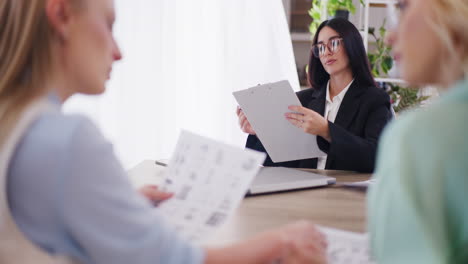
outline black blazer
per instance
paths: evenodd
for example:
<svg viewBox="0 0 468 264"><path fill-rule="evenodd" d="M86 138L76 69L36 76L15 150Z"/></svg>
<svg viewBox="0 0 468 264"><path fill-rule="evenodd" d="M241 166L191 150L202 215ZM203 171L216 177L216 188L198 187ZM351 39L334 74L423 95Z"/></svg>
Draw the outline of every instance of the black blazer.
<svg viewBox="0 0 468 264"><path fill-rule="evenodd" d="M385 125L392 119L393 115L391 109L390 98L386 92L374 86L368 87L357 84L355 80L345 95L341 104L334 123L329 122L329 128L332 142L330 143L318 135L317 142L320 149L325 152L328 156L325 169L336 170L346 170L362 172L373 172L375 164L376 153L378 140ZM302 105L319 113L324 116L326 98L326 85L318 89L310 88L296 93ZM317 158L274 163L268 155L264 165L267 166L278 166L300 168L317 168ZM255 150L266 152L262 144L256 136L249 135L247 139L246 147Z"/></svg>

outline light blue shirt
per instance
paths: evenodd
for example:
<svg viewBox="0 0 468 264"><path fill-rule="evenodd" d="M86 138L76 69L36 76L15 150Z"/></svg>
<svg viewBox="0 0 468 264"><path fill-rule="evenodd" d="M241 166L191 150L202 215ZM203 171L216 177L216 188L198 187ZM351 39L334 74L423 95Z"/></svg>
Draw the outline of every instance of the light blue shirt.
<svg viewBox="0 0 468 264"><path fill-rule="evenodd" d="M453 88L437 103L427 108L405 114L390 126L384 133L379 150L375 176L377 180L376 185L370 189L368 199L369 228L373 252L379 263L422 263L429 264L468 263L468 81L463 81Z"/></svg>
<svg viewBox="0 0 468 264"><path fill-rule="evenodd" d="M124 264L140 264L159 263L163 264L182 263L202 263L204 259L204 251L181 240L172 229L165 224L158 212L149 202L134 190L124 170L114 154L112 146L101 134L93 123L84 117L76 115L65 115L61 113L58 98L50 95L49 100L56 106L56 110L42 115L32 126L21 141L13 157L8 174L8 197L14 219L28 238L50 253L73 256L83 263Z"/></svg>

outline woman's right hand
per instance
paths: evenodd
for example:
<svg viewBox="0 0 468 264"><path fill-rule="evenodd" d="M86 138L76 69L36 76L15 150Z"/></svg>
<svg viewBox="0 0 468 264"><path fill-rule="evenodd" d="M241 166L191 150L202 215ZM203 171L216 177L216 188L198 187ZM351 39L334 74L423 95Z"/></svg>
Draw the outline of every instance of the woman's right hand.
<svg viewBox="0 0 468 264"><path fill-rule="evenodd" d="M247 133L251 135L256 135L255 131L253 129L242 110L239 106L237 106L236 113L238 117L241 130L245 133Z"/></svg>
<svg viewBox="0 0 468 264"><path fill-rule="evenodd" d="M235 263L252 264L261 263L269 264L273 263L290 264L322 264L327 263L326 252L327 245L325 237L313 224L305 221L294 223L276 230L266 232L256 236L246 241L228 247L216 249L207 249L205 264L215 264L219 263L228 264Z"/></svg>
<svg viewBox="0 0 468 264"><path fill-rule="evenodd" d="M158 204L171 198L175 194L171 193L162 191L158 189L158 186L154 185L145 185L138 190L142 195L155 205L159 205Z"/></svg>

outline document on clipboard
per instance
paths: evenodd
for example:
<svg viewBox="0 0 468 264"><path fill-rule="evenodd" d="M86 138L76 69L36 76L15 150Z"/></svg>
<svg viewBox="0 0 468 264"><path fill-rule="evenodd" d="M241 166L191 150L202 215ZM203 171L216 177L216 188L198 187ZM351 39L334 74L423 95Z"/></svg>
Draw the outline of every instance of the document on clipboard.
<svg viewBox="0 0 468 264"><path fill-rule="evenodd" d="M232 93L249 121L257 136L270 156L273 162L279 162L304 159L326 156L326 154L320 150L317 143L316 136L307 133L293 125L287 120L284 114L291 111L287 108L291 105L301 105L301 103L287 80L284 80L279 82L260 85L244 90L239 91Z"/></svg>

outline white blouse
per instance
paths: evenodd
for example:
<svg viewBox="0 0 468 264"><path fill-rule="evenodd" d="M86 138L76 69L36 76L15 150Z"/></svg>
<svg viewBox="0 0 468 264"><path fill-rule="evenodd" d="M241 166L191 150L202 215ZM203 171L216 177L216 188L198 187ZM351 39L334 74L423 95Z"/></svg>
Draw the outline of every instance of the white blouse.
<svg viewBox="0 0 468 264"><path fill-rule="evenodd" d="M352 84L354 80L354 78L341 92L332 99L330 98L330 94L329 87L330 81L328 81L326 88L326 103L325 107L324 118L333 123L335 120L340 107L343 100L349 88ZM327 158L327 156L323 156L318 158L317 167L317 169L325 169Z"/></svg>

